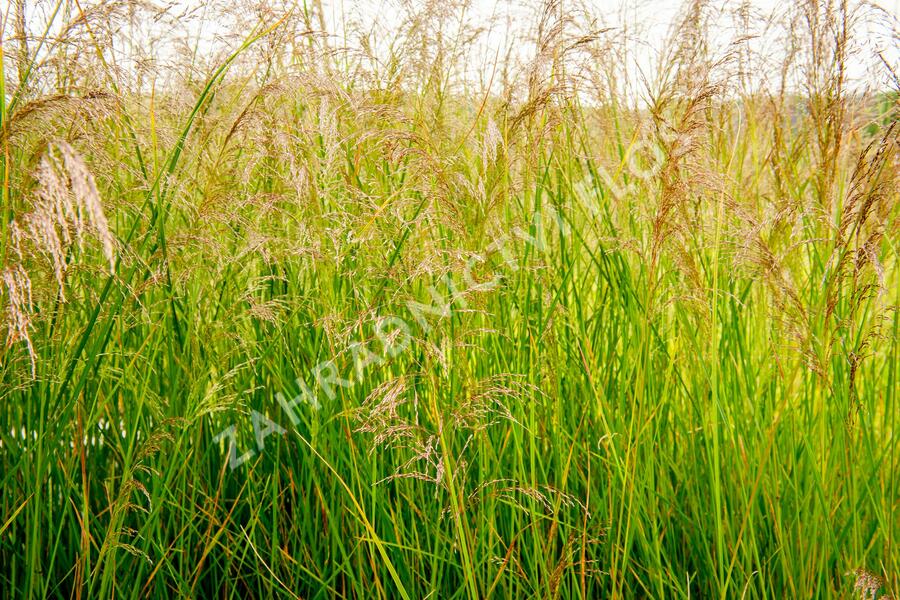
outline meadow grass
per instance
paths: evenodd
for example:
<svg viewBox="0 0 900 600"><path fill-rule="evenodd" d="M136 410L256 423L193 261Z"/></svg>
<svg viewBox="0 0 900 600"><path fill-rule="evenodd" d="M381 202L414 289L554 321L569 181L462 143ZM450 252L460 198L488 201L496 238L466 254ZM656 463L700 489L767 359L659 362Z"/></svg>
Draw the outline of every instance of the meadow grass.
<svg viewBox="0 0 900 600"><path fill-rule="evenodd" d="M491 68L492 86L481 90L449 77L467 37L440 36L457 7L423 9L405 22L387 61L320 35L322 6L259 4L234 28L242 37L216 58L191 45L158 87L116 63L118 34L149 7L133 3L17 2L4 15L2 94L2 302L9 326L0 365L0 591L3 597L576 598L740 598L883 597L900 586L897 419L900 366L897 85L889 59L879 88L852 88L848 72L858 12L844 3L796 3L785 14L786 50L772 76L750 82L742 32L717 53L701 23L711 7L700 1L686 6L662 62L637 95L617 83L626 71L617 37L556 3L538 7L532 58Z"/></svg>

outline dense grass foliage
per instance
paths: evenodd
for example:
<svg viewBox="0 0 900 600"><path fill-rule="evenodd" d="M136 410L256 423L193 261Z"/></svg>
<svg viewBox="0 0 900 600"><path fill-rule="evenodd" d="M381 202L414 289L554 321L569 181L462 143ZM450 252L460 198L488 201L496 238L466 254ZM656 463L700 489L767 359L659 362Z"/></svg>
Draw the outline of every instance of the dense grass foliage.
<svg viewBox="0 0 900 600"><path fill-rule="evenodd" d="M13 597L749 598L850 597L866 589L897 590L900 571L899 423L900 297L897 95L890 87L853 88L845 65L854 47L851 8L800 3L788 11L793 48L772 80L748 80L740 33L718 54L703 35L704 3L688 6L660 67L635 93L622 92L615 33L583 28L553 3L540 9L533 61L489 69L493 87L479 89L445 77L461 39L440 38L422 13L386 62L340 50L314 34L317 10L257 11L227 55L215 60L198 51L157 88L115 62L117 25L141 6L58 2L6 16L2 105L2 303L9 326L0 361L0 596Z"/></svg>

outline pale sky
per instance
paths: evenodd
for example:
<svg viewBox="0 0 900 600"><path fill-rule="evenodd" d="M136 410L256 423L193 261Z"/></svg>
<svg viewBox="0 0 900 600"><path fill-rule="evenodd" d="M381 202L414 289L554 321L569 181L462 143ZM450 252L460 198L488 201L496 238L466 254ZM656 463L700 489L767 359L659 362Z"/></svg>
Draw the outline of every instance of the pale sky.
<svg viewBox="0 0 900 600"><path fill-rule="evenodd" d="M580 23L593 20L593 29L610 29L605 35L627 39L629 75L632 79L639 69L652 74L654 63L682 2L655 0L560 0L563 12L581 14ZM486 79L498 53L509 52L525 61L534 56L534 47L524 39L523 31L534 31L539 0L470 0L464 17L467 28L479 27L485 30L465 46L466 79ZM345 31L370 31L369 43L386 56L390 45L398 33L409 29L401 26L402 15L424 10L426 6L439 9L463 3L457 0L321 0L326 16L327 28L334 36L334 45L341 46ZM711 36L713 43L725 44L735 36L731 30L736 9L745 4L756 17L753 32L759 36L749 44L762 57L784 49L777 27L766 27L764 16L786 10L793 2L781 0L714 0L710 3L721 15L713 29L723 34ZM207 3L203 0L154 0L158 4L172 5L174 13L189 13L187 17L179 19L176 26L180 37L193 39L199 54L213 56L235 41L225 42L217 36L229 29L203 8ZM880 5L894 17L893 33L883 27L876 31L861 30L857 38L865 45L851 71L852 77L865 78L866 66L876 62L875 53L879 52L896 67L900 62L900 44L897 37L897 20L900 16L900 0L881 0ZM35 20L32 29L40 30L39 22L56 0L26 0L26 6L32 7L26 17ZM228 0L215 0L221 7L248 15L247 3ZM11 30L11 0L0 0L0 12L6 20L3 29L8 34ZM150 53L157 58L173 50L161 41ZM453 32L458 28L458 12L445 23L444 31ZM268 0L269 5L275 3L304 5L303 0ZM765 76L765 66L758 66L756 75ZM92 5L92 0L80 0L81 7Z"/></svg>
<svg viewBox="0 0 900 600"><path fill-rule="evenodd" d="M564 11L577 12L581 6L582 13L597 21L596 28L611 28L609 35L627 34L631 77L639 70L653 74L653 64L684 2L655 0L560 0ZM490 32L480 37L473 46L472 56L483 57L470 62L489 64L499 49L513 46L527 57L533 55L533 48L509 40L516 39L517 28L533 30L537 0L471 0L467 15L469 24L490 27ZM756 24L751 31L760 37L747 44L757 52L776 61L775 53L783 51L785 46L777 27L765 25L766 18L772 15L783 14L795 4L789 0L713 0L708 4L722 15L717 21L723 35L712 35L713 41L723 45L718 49L724 53L726 44L734 38L734 14L741 5L748 6ZM877 29L861 27L856 37L864 46L848 68L851 80L870 81L867 69L878 62L875 52L880 52L896 69L900 62L900 43L897 38L900 0L886 0L876 3L893 18L893 32L881 25ZM323 0L330 30L340 31L340 24L350 20L382 31L382 39L389 39L399 17L394 9L402 0ZM771 75L761 65L757 76ZM408 4L418 7L425 3L414 0ZM490 71L483 66L474 66L473 70Z"/></svg>

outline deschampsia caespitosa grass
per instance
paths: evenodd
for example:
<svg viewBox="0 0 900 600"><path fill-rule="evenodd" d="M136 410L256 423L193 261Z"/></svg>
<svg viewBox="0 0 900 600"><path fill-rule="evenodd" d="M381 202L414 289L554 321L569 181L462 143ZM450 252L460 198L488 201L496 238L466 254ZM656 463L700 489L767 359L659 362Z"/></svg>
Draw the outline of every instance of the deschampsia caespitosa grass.
<svg viewBox="0 0 900 600"><path fill-rule="evenodd" d="M0 592L10 597L655 597L886 597L898 589L900 514L896 431L900 382L897 23L892 14L867 3L798 1L766 13L748 2L685 2L664 41L640 24L649 7L608 8L557 2L492 9L466 2L396 2L396 16L346 7L342 23L320 2L199 3L183 9L131 0L13 0L2 15L0 296L7 332L0 356Z"/></svg>

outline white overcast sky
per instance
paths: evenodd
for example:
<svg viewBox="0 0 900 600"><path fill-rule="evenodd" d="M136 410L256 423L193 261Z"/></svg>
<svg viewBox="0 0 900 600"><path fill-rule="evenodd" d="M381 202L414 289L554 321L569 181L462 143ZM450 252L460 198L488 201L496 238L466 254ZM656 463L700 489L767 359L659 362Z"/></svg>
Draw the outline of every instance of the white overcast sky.
<svg viewBox="0 0 900 600"><path fill-rule="evenodd" d="M583 6L585 14L596 21L596 27L611 28L613 35L627 33L630 67L652 73L654 60L683 2L656 0L560 0L563 11L569 13ZM536 12L541 0L468 0L467 25L483 27L487 30L467 50L467 68L478 74L489 72L494 56L510 48L527 60L534 50L521 40L518 31L533 31ZM416 12L427 5L445 6L461 0L321 0L326 16L326 25L339 46L344 29L373 31L370 42L385 49L396 32L405 30L400 25L403 5ZM207 3L203 0L154 0L154 4L170 4L176 13L188 13L189 17L178 20L180 38L192 38L200 55L218 55L229 44L218 36L229 28L202 8ZM866 68L863 63L874 64L875 52L880 52L896 68L900 61L896 24L900 14L900 0L881 0L878 4L894 18L893 32L884 29L857 32L857 39L864 43L860 61L852 70L852 75L863 78ZM753 14L758 17L784 11L793 4L793 0L746 0ZM760 37L754 41L756 51L762 54L781 51L785 46L772 31L759 29ZM45 15L56 0L24 0L31 9L26 15L35 30L40 30L41 13ZM743 4L742 0L712 0L709 4L727 14ZM4 32L10 34L12 0L0 0L0 14L5 17ZM239 0L214 0L221 6L246 13L246 3ZM735 35L723 30L722 35L713 35L714 43L726 44ZM158 46L151 52L158 59L173 49ZM101 0L80 0L83 7ZM301 6L314 0L295 0ZM729 23L729 17L723 17L723 23ZM287 5L292 0L279 0Z"/></svg>
<svg viewBox="0 0 900 600"><path fill-rule="evenodd" d="M684 2L668 0L560 0L564 12L584 7L586 14L598 21L598 25L620 31L627 30L631 67L653 73L654 62ZM490 33L479 39L477 51L472 55L482 57L481 63L489 63L499 49L510 45L510 36L516 40L516 27L533 28L535 9L541 0L470 0L471 9L467 15L470 24L486 25L492 23ZM884 26L885 19L875 28L864 27L857 31L857 40L863 43L863 47L851 64L849 71L851 80L870 82L868 75L873 64L879 64L875 52L880 52L896 69L900 62L900 49L897 36L897 23L900 18L900 0L882 0L874 2L894 20L890 29ZM341 24L349 20L379 28L389 38L393 24L398 17L395 7L401 0L322 0L328 19L328 28L339 33ZM792 0L710 0L710 7L721 11L723 24L732 24L730 14L743 4L748 5L751 13L758 19L754 31L761 36L750 44L761 54L781 52L785 46L775 28L767 28L762 24L768 16L786 13L796 2ZM725 46L736 34L724 31L712 41ZM407 0L412 6L422 6L422 0ZM850 5L861 4L860 0L851 0ZM477 63L472 69L479 70Z"/></svg>

